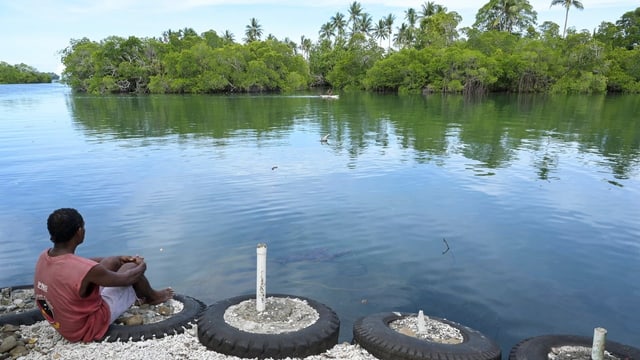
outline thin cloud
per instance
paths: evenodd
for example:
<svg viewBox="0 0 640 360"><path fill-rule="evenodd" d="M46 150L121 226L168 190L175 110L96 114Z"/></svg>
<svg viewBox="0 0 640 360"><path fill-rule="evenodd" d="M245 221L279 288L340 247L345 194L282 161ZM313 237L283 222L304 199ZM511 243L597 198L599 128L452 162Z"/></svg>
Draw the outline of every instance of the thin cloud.
<svg viewBox="0 0 640 360"><path fill-rule="evenodd" d="M225 0L185 0L180 2L170 1L157 1L149 3L166 8L191 8L204 6L227 5L269 5L280 6L333 7L347 9L353 1L343 0L318 0L301 5L300 1L284 0L237 0L233 1ZM362 0L358 1L366 11L366 6L382 6L396 8L407 8L412 7L417 9L427 2L418 0ZM445 6L451 11L466 9L478 9L488 2L488 0L484 1L473 2L466 0L443 0L434 2ZM586 7L593 8L620 6L634 6L634 1L624 0L597 0L583 3ZM551 0L531 0L530 2L533 7L538 9L547 8L551 5ZM110 2L122 2L113 0Z"/></svg>
<svg viewBox="0 0 640 360"><path fill-rule="evenodd" d="M14 7L31 8L48 8L59 13L80 14L108 14L120 11L155 11L159 12L182 11L213 6L236 6L265 5L299 7L315 7L343 9L345 12L353 1L345 0L318 0L302 4L299 0L183 0L179 1L169 0L141 0L137 1L123 0L105 0L101 1L79 0L63 2L52 8L50 3L39 0L27 0ZM366 12L368 6L381 6L393 8L411 8L419 9L427 1L415 0L360 0L359 2ZM433 2L446 6L449 11L477 10L489 0L474 2L466 0L441 0ZM637 5L636 1L625 0L596 0L583 3L586 8L623 7L628 6L632 11ZM530 0L531 5L538 11L549 10L551 0Z"/></svg>

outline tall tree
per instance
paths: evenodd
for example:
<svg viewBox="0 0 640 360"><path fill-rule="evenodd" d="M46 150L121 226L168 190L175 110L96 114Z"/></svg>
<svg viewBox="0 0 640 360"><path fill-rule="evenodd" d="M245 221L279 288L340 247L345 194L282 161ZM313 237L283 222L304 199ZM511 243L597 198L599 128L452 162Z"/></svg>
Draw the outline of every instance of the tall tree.
<svg viewBox="0 0 640 360"><path fill-rule="evenodd" d="M363 11L362 7L360 3L356 1L354 1L350 6L348 11L349 15L349 23L351 24L352 34L352 35L356 33L358 30L358 24L360 21L360 17Z"/></svg>
<svg viewBox="0 0 640 360"><path fill-rule="evenodd" d="M335 35L334 30L334 28L330 22L327 22L322 25L319 32L320 39L324 39L329 40Z"/></svg>
<svg viewBox="0 0 640 360"><path fill-rule="evenodd" d="M175 37L175 32L170 29L168 30L167 30L162 33L162 37L160 41L164 42L165 43L169 43L169 42L174 35Z"/></svg>
<svg viewBox="0 0 640 360"><path fill-rule="evenodd" d="M622 46L632 49L640 46L640 6L634 10L626 12L616 23L616 26L620 29L618 36L617 42Z"/></svg>
<svg viewBox="0 0 640 360"><path fill-rule="evenodd" d="M181 36L183 39L189 37L197 37L198 35L196 31L192 28L186 27L183 29L179 30L179 32L181 35Z"/></svg>
<svg viewBox="0 0 640 360"><path fill-rule="evenodd" d="M379 41L379 46L382 47L382 40L387 39L387 36L386 23L384 18L382 18L374 25L373 30L373 37Z"/></svg>
<svg viewBox="0 0 640 360"><path fill-rule="evenodd" d="M309 53L312 47L312 41L308 38L303 35L302 34L299 47L304 57L308 60L309 58Z"/></svg>
<svg viewBox="0 0 640 360"><path fill-rule="evenodd" d="M261 36L262 36L263 32L262 26L259 24L257 19L255 18L251 18L250 20L250 24L245 27L245 37L246 35L245 41L248 43L260 40Z"/></svg>
<svg viewBox="0 0 640 360"><path fill-rule="evenodd" d="M512 33L523 33L531 26L536 24L537 14L528 0L489 0L489 2L479 9L476 15L476 21L473 26L482 30L493 30L504 31Z"/></svg>
<svg viewBox="0 0 640 360"><path fill-rule="evenodd" d="M417 31L416 25L418 18L417 13L414 8L410 8L405 11L405 19L407 22L408 27L406 30L404 38L408 42L404 45L413 45L416 37Z"/></svg>
<svg viewBox="0 0 640 360"><path fill-rule="evenodd" d="M228 30L225 30L223 34L222 35L223 40L228 44L233 44L235 40L235 35Z"/></svg>
<svg viewBox="0 0 640 360"><path fill-rule="evenodd" d="M422 23L423 22L430 17L438 14L447 13L447 9L445 6L437 4L431 1L427 1L421 5L421 9L418 16Z"/></svg>
<svg viewBox="0 0 640 360"><path fill-rule="evenodd" d="M569 11L572 6L576 8L576 9L583 10L584 8L583 4L578 0L552 0L551 5L551 6L560 5L561 5L566 8L565 19L563 33L563 37L567 36L566 35L566 31L568 19L568 15Z"/></svg>
<svg viewBox="0 0 640 360"><path fill-rule="evenodd" d="M337 12L335 15L330 18L330 23L333 28L334 32L335 30L338 37L344 37L345 33L345 29L347 24L345 20L344 14Z"/></svg>
<svg viewBox="0 0 640 360"><path fill-rule="evenodd" d="M395 15L391 14L386 15L388 16L383 20L385 21L387 37L389 41L388 47L388 51L390 51L391 47L391 43L393 32L393 24L395 20Z"/></svg>
<svg viewBox="0 0 640 360"><path fill-rule="evenodd" d="M410 34L409 28L407 24L403 22L397 29L397 32L393 39L394 40L394 44L400 48L401 49L406 47L409 45L411 38L409 32Z"/></svg>
<svg viewBox="0 0 640 360"><path fill-rule="evenodd" d="M410 8L405 11L405 19L407 20L409 27L414 28L417 22L418 16L414 8Z"/></svg>
<svg viewBox="0 0 640 360"><path fill-rule="evenodd" d="M429 17L435 14L436 12L436 6L437 6L433 1L430 1L426 2L421 5L421 9L420 16L423 18Z"/></svg>
<svg viewBox="0 0 640 360"><path fill-rule="evenodd" d="M358 31L365 35L369 36L373 28L373 21L371 16L367 13L363 13L360 18L358 26Z"/></svg>
<svg viewBox="0 0 640 360"><path fill-rule="evenodd" d="M285 37L282 41L282 43L287 45L288 47L292 49L294 54L297 55L297 50L296 52L297 46L297 44L292 40L288 37ZM311 42L309 38L303 39L310 44L311 44ZM302 43L300 46L302 50ZM311 47L311 45L309 45L309 50ZM302 42L302 38L305 36L302 36L301 39Z"/></svg>
<svg viewBox="0 0 640 360"><path fill-rule="evenodd" d="M435 45L442 47L443 46L449 46L458 39L459 35L456 29L463 18L455 11L450 12L439 12L421 20L420 29L416 43L416 47L420 48Z"/></svg>
<svg viewBox="0 0 640 360"><path fill-rule="evenodd" d="M421 18L427 18L436 14L442 13L446 13L447 12L447 8L443 5L437 4L432 1L429 1L422 4L419 16Z"/></svg>

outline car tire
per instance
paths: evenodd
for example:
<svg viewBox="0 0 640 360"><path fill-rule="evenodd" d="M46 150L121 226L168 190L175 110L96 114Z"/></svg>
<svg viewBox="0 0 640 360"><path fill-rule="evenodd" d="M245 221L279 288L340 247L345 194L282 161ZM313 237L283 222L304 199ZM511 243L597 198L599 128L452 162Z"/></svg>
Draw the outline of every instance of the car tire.
<svg viewBox="0 0 640 360"><path fill-rule="evenodd" d="M235 356L243 358L272 358L276 359L287 358L302 358L312 355L320 354L335 346L338 341L340 322L335 312L325 305L310 299L297 296L278 294L267 294L267 297L294 298L306 301L308 305L318 312L319 318L316 322L305 328L295 331L277 334L267 334L246 332L230 325L224 319L225 312L229 307L255 298L255 295L247 295L239 296L220 301L206 308L198 320L198 340L209 349L222 354Z"/></svg>
<svg viewBox="0 0 640 360"><path fill-rule="evenodd" d="M35 305L35 299L34 304L35 308L22 312L11 313L3 315L0 315L0 326L7 324L16 325L31 325L37 322L45 320L40 310ZM33 289L33 285L32 284L28 285L12 286L10 288L13 290Z"/></svg>
<svg viewBox="0 0 640 360"><path fill-rule="evenodd" d="M108 342L125 341L139 341L162 338L168 335L173 335L182 333L193 326L198 317L205 308L205 304L195 298L179 294L175 294L173 299L183 303L183 309L179 312L174 314L170 317L157 323L126 326L128 325L111 324L102 341Z"/></svg>
<svg viewBox="0 0 640 360"><path fill-rule="evenodd" d="M407 317L417 315L408 313L384 312L362 317L356 320L353 328L354 342L376 357L383 360L425 360L429 359L450 360L501 360L501 350L495 342L478 331L451 321L434 317L430 318L447 324L459 330L463 337L463 342L459 344L448 344L429 341L402 334L389 327L391 322Z"/></svg>
<svg viewBox="0 0 640 360"><path fill-rule="evenodd" d="M567 335L541 335L543 336L531 337L520 342L511 349L509 356L509 360L549 360L548 356L552 348L563 346L579 346L591 348L593 343L592 338L583 336ZM620 359L633 360L640 360L640 349L607 340L605 344L605 350Z"/></svg>

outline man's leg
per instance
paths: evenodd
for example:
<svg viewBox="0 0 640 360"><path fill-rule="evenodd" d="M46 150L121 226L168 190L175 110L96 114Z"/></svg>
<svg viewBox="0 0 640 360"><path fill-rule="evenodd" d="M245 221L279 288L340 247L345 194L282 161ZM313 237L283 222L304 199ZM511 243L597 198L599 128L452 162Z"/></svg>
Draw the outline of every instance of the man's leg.
<svg viewBox="0 0 640 360"><path fill-rule="evenodd" d="M132 286L127 286L123 287L100 287L100 293L103 299L109 305L111 316L110 323L112 323L133 305L137 299L136 294Z"/></svg>
<svg viewBox="0 0 640 360"><path fill-rule="evenodd" d="M142 303L146 303L152 305L158 304L166 301L172 298L174 294L173 289L169 288L158 290L153 289L150 284L146 276L142 275L138 281L133 284L133 288L137 297ZM122 265L118 271L124 271L132 267L137 266L133 263L126 263Z"/></svg>

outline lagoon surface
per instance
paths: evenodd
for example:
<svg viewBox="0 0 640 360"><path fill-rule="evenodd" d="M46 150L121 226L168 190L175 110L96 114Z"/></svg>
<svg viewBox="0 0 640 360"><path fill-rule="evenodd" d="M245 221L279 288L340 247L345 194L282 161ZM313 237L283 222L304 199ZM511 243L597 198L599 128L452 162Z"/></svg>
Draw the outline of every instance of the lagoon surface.
<svg viewBox="0 0 640 360"><path fill-rule="evenodd" d="M478 330L499 342L505 359L514 343L531 336L558 333L592 336L595 326L608 329L608 339L640 347L640 96L543 96L492 95L477 100L456 96L406 96L342 93L339 100L324 100L314 94L209 96L205 95L95 96L73 94L63 84L0 85L0 287L30 283L38 254L50 245L45 219L57 207L76 207L86 221L86 240L77 253L84 256L139 254L147 259L149 280L158 287L168 286L208 303L255 291L256 244L267 243L267 291L309 297L333 308L341 319L340 341L352 341L352 324L357 317L383 311L419 312L452 320ZM319 138L330 133L328 144Z"/></svg>

